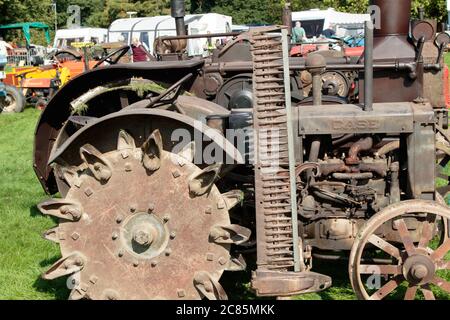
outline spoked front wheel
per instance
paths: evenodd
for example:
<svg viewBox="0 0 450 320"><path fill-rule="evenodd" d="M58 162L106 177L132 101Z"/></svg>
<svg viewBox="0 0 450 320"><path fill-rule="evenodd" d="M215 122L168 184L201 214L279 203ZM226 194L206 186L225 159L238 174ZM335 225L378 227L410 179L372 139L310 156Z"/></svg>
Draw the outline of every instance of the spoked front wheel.
<svg viewBox="0 0 450 320"><path fill-rule="evenodd" d="M440 222L450 218L450 209L434 201L416 200L410 200L391 205L371 218L360 232L352 248L349 263L349 273L352 286L358 298L368 300L379 300L387 298L403 298L407 301L422 297L427 300L444 299L450 299L450 282L446 280L450 274L450 240L437 228ZM397 241L385 241L386 236Z"/></svg>

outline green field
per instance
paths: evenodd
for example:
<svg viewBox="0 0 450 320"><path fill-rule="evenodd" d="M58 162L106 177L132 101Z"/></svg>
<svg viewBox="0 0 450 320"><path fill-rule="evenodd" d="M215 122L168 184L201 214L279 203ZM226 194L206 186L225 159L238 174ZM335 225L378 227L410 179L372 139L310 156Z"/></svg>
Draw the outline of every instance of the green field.
<svg viewBox="0 0 450 320"><path fill-rule="evenodd" d="M4 114L0 115L0 253L0 299L67 299L69 292L66 288L66 279L60 279L52 281L43 281L39 275L60 257L58 245L45 240L40 236L43 232L56 224L54 220L41 216L36 207L37 204L48 197L43 191L32 169L32 150L35 125L39 116L40 112L28 107L23 113L10 115ZM314 271L326 274L333 278L333 287L321 293L300 296L295 299L315 299L332 300L355 299L348 279L346 263L326 263L320 264L315 260ZM250 271L245 273L225 273L223 284L230 297L236 299L255 299L249 288ZM446 55L446 60L450 65L450 55ZM450 280L450 271L444 277Z"/></svg>

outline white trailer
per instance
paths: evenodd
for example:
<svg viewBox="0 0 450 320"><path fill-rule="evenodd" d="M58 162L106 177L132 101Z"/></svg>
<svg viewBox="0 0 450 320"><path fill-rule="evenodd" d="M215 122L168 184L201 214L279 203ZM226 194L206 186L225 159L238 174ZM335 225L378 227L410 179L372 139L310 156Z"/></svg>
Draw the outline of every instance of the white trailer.
<svg viewBox="0 0 450 320"><path fill-rule="evenodd" d="M107 37L107 29L103 28L98 28L80 27L82 28L64 29L58 29L55 34L54 45L55 48L63 48L70 47L71 43L78 42L91 42L95 44L104 43Z"/></svg>
<svg viewBox="0 0 450 320"><path fill-rule="evenodd" d="M292 13L293 26L296 21L300 21L307 34L307 38L315 37L319 37L322 31L328 28L332 25L336 25L336 35L340 37L353 36L364 32L364 25L365 21L370 21L370 14L358 14L339 12L332 8L328 8L327 10L314 9Z"/></svg>
<svg viewBox="0 0 450 320"><path fill-rule="evenodd" d="M176 36L175 20L170 15L164 16L147 17L139 18L119 19L112 22L108 29L108 42L115 42L120 41L130 45L133 38L138 38L143 45L147 48L149 52L153 54L153 45L155 38L163 36ZM188 35L215 33L220 33L231 32L232 22L232 17L214 13L187 15L184 17ZM193 56L202 55L206 46L207 39L189 39L187 45L188 55ZM212 38L213 44L218 38Z"/></svg>

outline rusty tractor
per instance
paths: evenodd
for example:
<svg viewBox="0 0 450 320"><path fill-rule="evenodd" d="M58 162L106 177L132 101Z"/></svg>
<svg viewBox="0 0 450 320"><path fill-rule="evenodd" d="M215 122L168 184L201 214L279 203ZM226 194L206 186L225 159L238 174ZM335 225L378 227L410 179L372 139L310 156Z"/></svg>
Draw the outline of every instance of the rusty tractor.
<svg viewBox="0 0 450 320"><path fill-rule="evenodd" d="M244 270L249 259L257 259L250 284L258 296L288 296L324 290L331 286L332 278L312 271L312 260L348 260L351 284L358 298L379 300L395 294L409 300L422 297L449 299L450 283L441 273L450 268L448 259L450 210L443 201L450 189L444 169L450 158L447 109L443 93L445 89L443 55L450 38L444 34L436 34L436 25L427 20L411 21L411 0L373 0L371 8L378 23L366 23L364 56L358 58L320 51L303 58L289 57L289 10L284 11L284 26L262 27L239 34L185 35L183 1L172 0L172 13L177 25L177 35L157 40L165 46L152 62L114 65L89 71L74 79L58 91L42 114L36 129L34 156L34 169L45 191L62 196L42 202L38 207L42 213L59 219L59 225L45 232L44 238L60 244L62 257L42 275L46 280L73 274L77 281L70 294L70 299L224 299L228 297L219 280L224 272ZM207 58L190 58L179 48L192 38L230 37Z"/></svg>

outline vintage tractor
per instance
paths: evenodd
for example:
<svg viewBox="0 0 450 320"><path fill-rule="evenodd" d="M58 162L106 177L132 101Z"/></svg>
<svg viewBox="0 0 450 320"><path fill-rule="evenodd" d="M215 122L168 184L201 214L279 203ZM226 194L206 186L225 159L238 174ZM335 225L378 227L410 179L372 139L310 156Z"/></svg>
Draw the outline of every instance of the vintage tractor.
<svg viewBox="0 0 450 320"><path fill-rule="evenodd" d="M450 211L444 201L448 187L448 176L436 187L436 179L450 159L450 150L442 54L450 38L444 34L436 35L432 24L416 23L410 35L411 0L373 0L371 8L381 27L374 30L368 22L366 27L364 56L357 59L310 54L307 58L289 58L288 31L280 26L256 28L239 35L230 34L228 42L209 57L189 59L180 49L190 37L185 34L183 0L172 0L172 15L176 20L178 35L160 40L171 45L158 55L158 61L111 66L91 70L74 79L58 91L42 114L36 129L34 156L34 169L45 191L62 196L38 204L41 213L59 218L59 225L45 232L44 238L60 244L62 257L42 275L48 280L72 274L70 299L225 299L227 295L219 281L224 272L244 270L256 252L256 268L252 273L252 287L258 296L287 296L324 290L331 285L331 277L311 271L313 259L333 261L347 259L349 278L359 299L384 299L392 294L410 300L421 297L449 299L450 283L444 276L450 265L448 260Z"/></svg>

